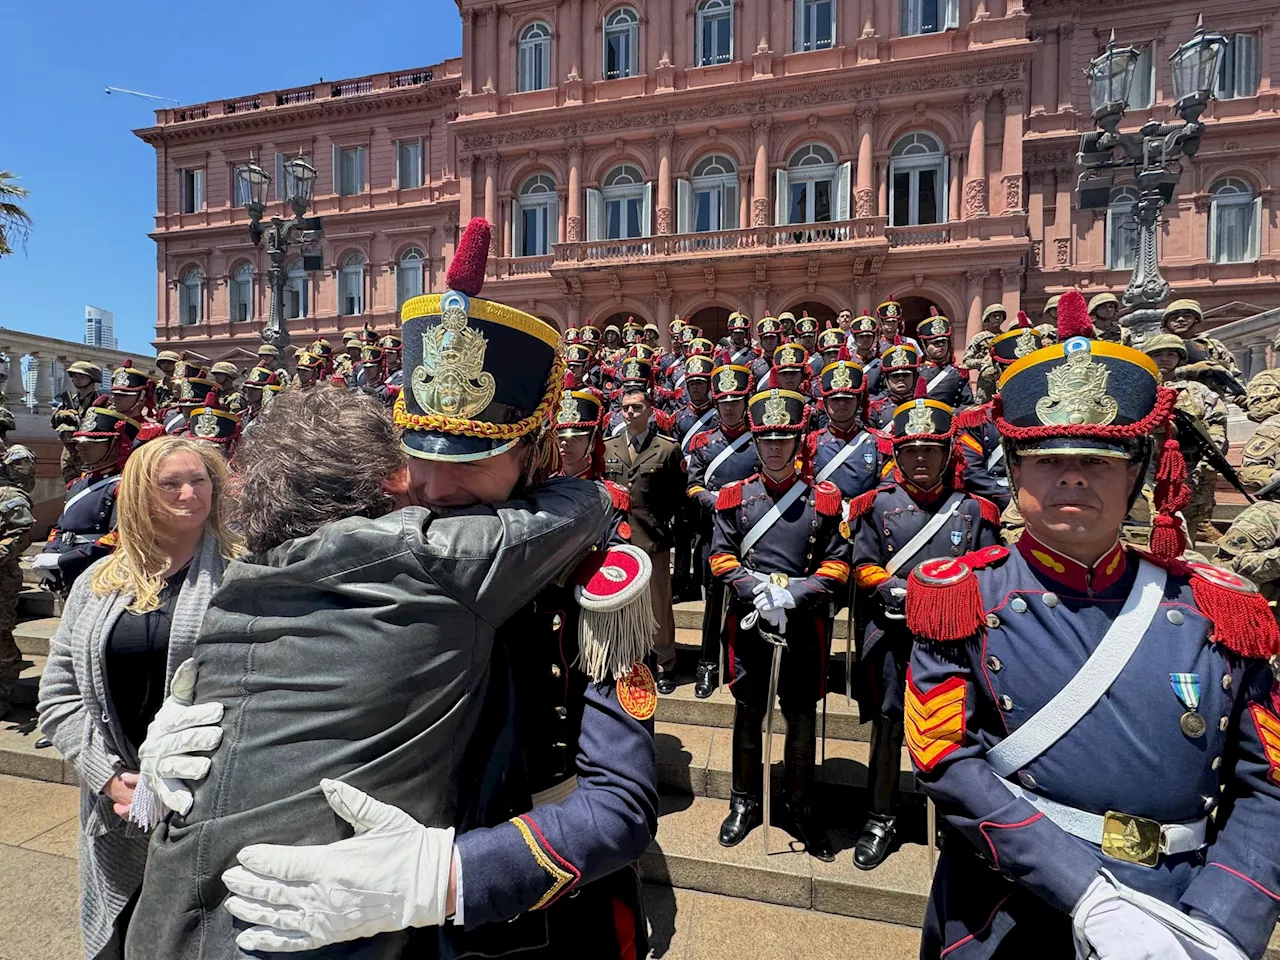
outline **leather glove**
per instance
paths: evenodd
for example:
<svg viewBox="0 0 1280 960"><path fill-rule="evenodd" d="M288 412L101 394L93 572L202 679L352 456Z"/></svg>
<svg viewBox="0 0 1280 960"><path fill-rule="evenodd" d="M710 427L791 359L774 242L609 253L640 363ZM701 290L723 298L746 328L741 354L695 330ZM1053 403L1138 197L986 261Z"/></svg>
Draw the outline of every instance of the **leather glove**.
<svg viewBox="0 0 1280 960"><path fill-rule="evenodd" d="M183 815L189 812L193 802L192 791L183 781L198 781L208 775L211 757L196 755L217 749L223 734L220 724L223 714L223 705L218 703L191 705L196 677L195 661L189 658L178 667L170 684L170 693L148 728L146 738L139 751L141 781L168 809Z"/></svg>
<svg viewBox="0 0 1280 960"><path fill-rule="evenodd" d="M400 809L384 803L343 782L326 779L319 783L331 808L355 829L354 837L319 846L249 845L238 852L239 865L223 873L223 881L232 895L224 904L235 917L255 925L239 933L236 942L245 951L296 952L406 928L438 925L444 923L455 830L425 827Z"/></svg>
<svg viewBox="0 0 1280 960"><path fill-rule="evenodd" d="M1126 893L1133 893L1104 872L1094 880L1071 913L1077 960L1189 960L1189 956L1181 941L1168 926L1126 897Z"/></svg>

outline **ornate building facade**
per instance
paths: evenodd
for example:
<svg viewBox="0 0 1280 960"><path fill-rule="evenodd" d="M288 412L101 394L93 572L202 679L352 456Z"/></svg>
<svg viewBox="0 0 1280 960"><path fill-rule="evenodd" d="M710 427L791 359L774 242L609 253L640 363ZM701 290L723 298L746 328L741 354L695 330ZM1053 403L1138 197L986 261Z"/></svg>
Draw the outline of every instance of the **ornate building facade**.
<svg viewBox="0 0 1280 960"><path fill-rule="evenodd" d="M266 311L265 256L248 241L247 216L236 204L234 168L252 155L265 167L302 151L318 169L314 212L325 218L322 271L293 270L285 305L295 340L362 327L391 328L399 301L437 283L460 224L482 215L495 225L488 292L560 326L585 322L655 321L687 315L716 335L733 309L757 317L786 310L831 319L844 307L859 313L894 295L915 319L935 308L972 333L989 302L1037 314L1047 297L1075 285L1087 294L1124 288L1133 251L1132 188L1119 181L1107 211L1076 209L1074 157L1080 133L1093 128L1082 69L1104 48L1110 31L1144 50L1124 130L1170 116L1169 52L1193 33L1197 13L1231 40L1201 152L1187 165L1160 235L1162 262L1178 296L1199 296L1211 316L1233 319L1274 303L1278 291L1270 185L1280 152L1270 50L1275 12L1242 3L1132 0L611 0L461 0L463 56L438 66L158 112L156 125L138 133L157 150L158 344L187 343L209 357L251 344Z"/></svg>

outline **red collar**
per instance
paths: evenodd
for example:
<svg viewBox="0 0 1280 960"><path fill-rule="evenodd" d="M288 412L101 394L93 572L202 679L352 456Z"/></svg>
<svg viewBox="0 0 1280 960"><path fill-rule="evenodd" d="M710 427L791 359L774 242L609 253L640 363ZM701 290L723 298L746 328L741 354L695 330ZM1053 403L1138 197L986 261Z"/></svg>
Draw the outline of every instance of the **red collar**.
<svg viewBox="0 0 1280 960"><path fill-rule="evenodd" d="M704 407L700 408L694 406L692 402L690 402L686 405L689 411L696 414L703 414L714 407L714 402L710 401Z"/></svg>
<svg viewBox="0 0 1280 960"><path fill-rule="evenodd" d="M731 428L721 424L720 429L725 438L731 442L735 440L748 431L748 426L744 418L744 422L737 428Z"/></svg>
<svg viewBox="0 0 1280 960"><path fill-rule="evenodd" d="M766 474L762 470L759 475L767 493L776 500L781 495L791 488L799 478L799 474L794 472L787 478L780 482L772 479Z"/></svg>
<svg viewBox="0 0 1280 960"><path fill-rule="evenodd" d="M1084 595L1095 594L1105 590L1123 577L1127 569L1127 552L1119 540L1094 564L1089 567L1041 543L1024 530L1017 543L1017 548L1034 571L1055 581L1070 591Z"/></svg>
<svg viewBox="0 0 1280 960"><path fill-rule="evenodd" d="M846 442L854 438L861 430L861 427L855 417L852 427L847 433L840 430L833 423L829 423L827 429L832 436L838 439Z"/></svg>
<svg viewBox="0 0 1280 960"><path fill-rule="evenodd" d="M945 483L941 480L932 488L926 490L913 483L902 474L900 468L895 467L894 474L895 482L903 488L911 497L915 501L923 505L934 503L949 491Z"/></svg>
<svg viewBox="0 0 1280 960"><path fill-rule="evenodd" d="M572 478L588 480L597 480L594 468L589 457L587 467L582 471L574 475L570 475L561 470L555 476L563 477L572 476Z"/></svg>

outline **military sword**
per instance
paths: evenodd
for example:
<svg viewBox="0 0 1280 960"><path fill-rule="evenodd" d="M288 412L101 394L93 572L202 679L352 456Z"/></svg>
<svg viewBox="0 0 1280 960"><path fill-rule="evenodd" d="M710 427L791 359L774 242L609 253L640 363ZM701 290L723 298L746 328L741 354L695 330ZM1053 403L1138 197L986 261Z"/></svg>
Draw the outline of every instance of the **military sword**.
<svg viewBox="0 0 1280 960"><path fill-rule="evenodd" d="M777 634L758 628L759 635L773 647L767 695L767 709L762 754L763 772L762 805L763 846L765 855L769 855L769 832L771 816L771 801L772 787L771 772L772 738L774 725L775 707L780 670L782 652L787 646L784 626ZM741 619L740 626L744 631L757 627L760 612L753 610ZM788 587L789 579L786 574L774 573L769 576L768 581L784 589Z"/></svg>

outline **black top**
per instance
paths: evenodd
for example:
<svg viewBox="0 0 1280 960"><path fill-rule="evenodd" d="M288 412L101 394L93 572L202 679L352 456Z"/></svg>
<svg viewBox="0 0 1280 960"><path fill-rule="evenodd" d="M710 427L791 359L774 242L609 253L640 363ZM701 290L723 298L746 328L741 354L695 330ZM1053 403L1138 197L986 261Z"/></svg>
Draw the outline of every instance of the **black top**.
<svg viewBox="0 0 1280 960"><path fill-rule="evenodd" d="M164 699L171 625L174 606L187 572L185 567L169 577L162 589L158 608L143 614L135 614L126 610L117 621L107 640L104 656L109 697L127 739L136 752L145 738L147 727L158 711Z"/></svg>

